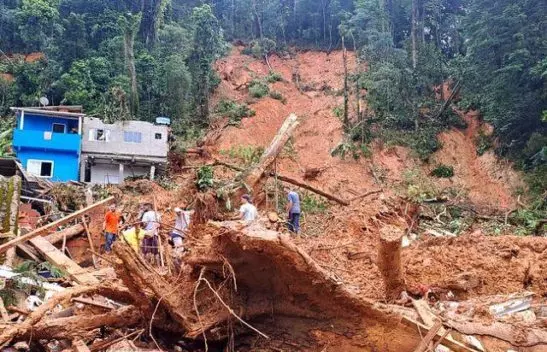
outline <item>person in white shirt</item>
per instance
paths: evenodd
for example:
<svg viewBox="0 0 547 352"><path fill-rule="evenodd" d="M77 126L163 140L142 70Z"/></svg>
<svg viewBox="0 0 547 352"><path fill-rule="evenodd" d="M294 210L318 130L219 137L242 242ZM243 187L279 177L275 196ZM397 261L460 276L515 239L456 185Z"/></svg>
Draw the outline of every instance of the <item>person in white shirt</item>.
<svg viewBox="0 0 547 352"><path fill-rule="evenodd" d="M184 211L180 208L174 208L175 216L175 226L171 234L171 238L175 247L181 247L183 241L186 236L186 232L187 232L190 225L190 222L192 211Z"/></svg>
<svg viewBox="0 0 547 352"><path fill-rule="evenodd" d="M253 221L257 218L258 214L256 207L252 204L251 198L250 195L246 194L241 197L242 204L239 210L239 217L241 220L248 221Z"/></svg>
<svg viewBox="0 0 547 352"><path fill-rule="evenodd" d="M142 251L145 256L150 263L157 262L157 256L159 255L158 236L157 232L159 227L159 217L157 213L153 210L151 204L148 203L144 205L145 210L141 220L144 226L144 230L146 231L146 234L142 244Z"/></svg>

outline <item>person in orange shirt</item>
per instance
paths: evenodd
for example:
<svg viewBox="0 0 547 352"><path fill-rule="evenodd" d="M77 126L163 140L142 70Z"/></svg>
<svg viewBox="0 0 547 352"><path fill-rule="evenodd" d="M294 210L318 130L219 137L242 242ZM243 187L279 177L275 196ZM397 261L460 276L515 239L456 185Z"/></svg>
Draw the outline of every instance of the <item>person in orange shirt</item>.
<svg viewBox="0 0 547 352"><path fill-rule="evenodd" d="M106 252L111 252L112 246L117 236L118 232L118 228L120 221L121 215L117 211L115 202L109 206L109 210L105 213L105 219L103 225L103 229L105 236L105 248L104 246Z"/></svg>

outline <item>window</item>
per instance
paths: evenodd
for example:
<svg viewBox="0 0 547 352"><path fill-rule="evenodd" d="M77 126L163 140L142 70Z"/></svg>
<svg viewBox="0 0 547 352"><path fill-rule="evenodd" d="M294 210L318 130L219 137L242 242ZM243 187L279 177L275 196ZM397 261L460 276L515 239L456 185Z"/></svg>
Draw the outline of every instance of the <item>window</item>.
<svg viewBox="0 0 547 352"><path fill-rule="evenodd" d="M52 132L55 133L66 133L66 126L65 124L57 123L53 123L52 128Z"/></svg>
<svg viewBox="0 0 547 352"><path fill-rule="evenodd" d="M142 139L142 135L141 132L125 131L124 132L124 142L133 143L141 143Z"/></svg>
<svg viewBox="0 0 547 352"><path fill-rule="evenodd" d="M89 141L103 141L108 142L110 139L110 130L102 129L91 129L89 132Z"/></svg>
<svg viewBox="0 0 547 352"><path fill-rule="evenodd" d="M160 133L155 133L155 139L157 140L161 140L162 138L162 134Z"/></svg>
<svg viewBox="0 0 547 352"><path fill-rule="evenodd" d="M33 175L46 178L51 178L53 175L53 168L54 164L53 161L39 160L29 159L27 162L27 172Z"/></svg>

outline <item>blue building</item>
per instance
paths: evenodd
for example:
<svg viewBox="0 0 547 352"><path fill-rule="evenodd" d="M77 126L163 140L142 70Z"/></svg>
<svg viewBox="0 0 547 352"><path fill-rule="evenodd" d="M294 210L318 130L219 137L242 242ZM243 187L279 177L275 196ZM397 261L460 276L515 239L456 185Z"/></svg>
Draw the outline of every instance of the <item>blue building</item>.
<svg viewBox="0 0 547 352"><path fill-rule="evenodd" d="M64 182L79 179L79 167L81 147L82 124L84 113L80 112L70 112L62 107L48 107L46 108L11 108L16 112L17 124L13 136L13 146L17 156L23 166L28 173L37 177L45 178L55 182Z"/></svg>

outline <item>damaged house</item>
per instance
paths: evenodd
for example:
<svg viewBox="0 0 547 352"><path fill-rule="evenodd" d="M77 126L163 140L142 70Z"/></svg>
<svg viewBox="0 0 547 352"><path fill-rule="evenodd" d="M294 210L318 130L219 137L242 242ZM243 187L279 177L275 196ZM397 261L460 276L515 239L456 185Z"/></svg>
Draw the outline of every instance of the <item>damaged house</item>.
<svg viewBox="0 0 547 352"><path fill-rule="evenodd" d="M147 175L152 179L159 172L163 172L167 166L168 140L169 127L164 125L156 125L152 123L143 121L120 121L113 124L107 124L99 119L86 116L84 119L82 145L82 158L80 166L80 181L95 184L120 184L125 178Z"/></svg>

